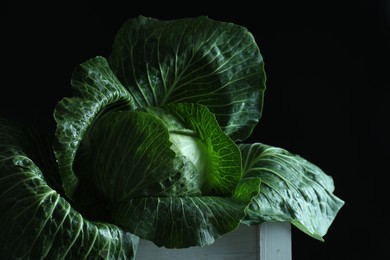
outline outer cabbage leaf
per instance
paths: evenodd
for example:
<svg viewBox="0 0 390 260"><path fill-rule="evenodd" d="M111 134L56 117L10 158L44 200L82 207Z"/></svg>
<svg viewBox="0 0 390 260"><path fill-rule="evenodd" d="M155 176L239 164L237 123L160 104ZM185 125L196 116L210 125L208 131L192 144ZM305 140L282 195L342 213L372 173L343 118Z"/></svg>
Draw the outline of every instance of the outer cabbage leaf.
<svg viewBox="0 0 390 260"><path fill-rule="evenodd" d="M120 83L110 69L105 58L101 57L96 57L85 62L76 67L73 73L71 82L74 90L74 97L70 98L66 97L61 100L55 108L54 115L57 125L55 136L54 149L64 189L67 196L72 199L79 184L79 179L72 169L77 151L87 129L93 122L97 118L107 111L111 111L125 109L130 109L134 108L133 100L130 94Z"/></svg>
<svg viewBox="0 0 390 260"><path fill-rule="evenodd" d="M261 192L256 196L247 210L247 215L244 223L249 224L257 224L268 221L289 221L301 230L311 236L322 241L324 236L344 202L333 194L334 188L333 179L319 168L298 155L295 155L283 149L270 146L259 143L253 144L239 144L243 159L244 179L249 178L257 177L261 179Z"/></svg>
<svg viewBox="0 0 390 260"><path fill-rule="evenodd" d="M135 103L137 107L160 106L170 103L196 103L206 105L215 116L223 130L235 141L247 139L261 116L266 79L263 60L258 47L251 33L245 28L235 24L212 20L206 17L189 18L165 21L140 16L126 22L119 31L115 39L112 53L109 59L110 66L120 81L134 97Z"/></svg>
<svg viewBox="0 0 390 260"><path fill-rule="evenodd" d="M245 209L248 205L248 201L240 200L227 197L199 196L189 196L187 197L155 197L135 199L121 203L113 214L114 221L127 228L140 237L146 239L153 241L157 246L163 246L167 248L184 248L192 246L203 246L212 244L218 238L222 235L236 229L245 215Z"/></svg>
<svg viewBox="0 0 390 260"><path fill-rule="evenodd" d="M1 232L0 241L0 259L116 259L134 259L139 238L114 225L88 221L72 208L70 204L46 183L43 173L30 158L35 156L28 152L33 151L42 151L44 145L31 138L29 130L12 122L0 118L0 228Z"/></svg>
<svg viewBox="0 0 390 260"><path fill-rule="evenodd" d="M260 179L256 177L248 178L240 180L237 186L232 197L216 196L161 197L155 197L135 199L121 203L113 214L113 219L117 222L133 231L141 237L153 241L156 245L171 248L184 248L192 246L204 246L212 244L217 239L221 236L236 229L245 217L245 213L251 202L260 193ZM136 221L140 219L144 221Z"/></svg>

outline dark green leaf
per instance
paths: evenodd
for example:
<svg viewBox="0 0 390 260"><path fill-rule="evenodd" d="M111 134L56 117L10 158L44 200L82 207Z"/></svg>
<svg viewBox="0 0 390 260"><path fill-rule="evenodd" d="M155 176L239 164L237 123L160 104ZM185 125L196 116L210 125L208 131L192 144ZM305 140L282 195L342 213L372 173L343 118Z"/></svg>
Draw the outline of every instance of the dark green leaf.
<svg viewBox="0 0 390 260"><path fill-rule="evenodd" d="M42 172L26 153L31 145L36 145L38 140L31 140L29 135L25 135L25 128L5 120L0 119L0 228L1 232L0 241L0 259L134 259L138 243L138 237L124 231L118 227L110 224L104 223L91 222L85 219L76 211L72 209L71 205L45 182Z"/></svg>
<svg viewBox="0 0 390 260"><path fill-rule="evenodd" d="M156 245L171 248L183 248L193 246L203 246L212 244L217 238L226 233L235 230L239 225L241 220L245 215L244 211L248 203L230 198L216 197L171 197L159 198L155 197L135 199L128 202L121 203L114 212L113 217L115 222L128 229L139 237L153 241Z"/></svg>
<svg viewBox="0 0 390 260"><path fill-rule="evenodd" d="M112 54L109 59L110 65L117 77L133 96L137 107L160 106L170 103L197 103L205 105L214 113L223 130L234 140L242 140L248 137L261 116L266 77L265 76L263 60L258 47L251 33L245 28L236 24L214 21L206 17L188 18L176 20L164 21L140 16L126 22L116 36Z"/></svg>
<svg viewBox="0 0 390 260"><path fill-rule="evenodd" d="M132 97L116 78L112 73L105 58L100 57L96 57L85 62L77 67L74 72L72 78L72 85L75 91L75 97L69 98L63 98L57 105L54 112L54 116L57 124L54 149L65 191L67 196L72 198L79 183L79 179L73 171L73 165L77 150L86 130L93 122L98 117L108 111L133 108L134 106Z"/></svg>
<svg viewBox="0 0 390 260"><path fill-rule="evenodd" d="M257 177L261 179L261 192L253 201L247 211L248 214L245 222L249 224L256 224L268 221L289 221L304 232L319 240L323 240L323 238L344 202L333 194L334 188L333 179L319 168L301 157L290 153L284 149L273 147L258 143L253 144L243 144L239 145L243 158L244 178L250 178Z"/></svg>

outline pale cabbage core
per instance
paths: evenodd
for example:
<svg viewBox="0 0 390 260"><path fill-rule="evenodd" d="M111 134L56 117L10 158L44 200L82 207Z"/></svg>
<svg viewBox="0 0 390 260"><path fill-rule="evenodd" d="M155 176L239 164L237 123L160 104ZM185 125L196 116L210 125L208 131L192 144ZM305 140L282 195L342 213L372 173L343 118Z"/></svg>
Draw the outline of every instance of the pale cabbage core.
<svg viewBox="0 0 390 260"><path fill-rule="evenodd" d="M171 149L178 155L184 156L193 163L198 171L202 186L202 181L207 173L211 167L210 156L207 149L205 144L203 143L201 139L193 135L190 135L185 132L181 133L175 132L170 132L170 140L172 143Z"/></svg>

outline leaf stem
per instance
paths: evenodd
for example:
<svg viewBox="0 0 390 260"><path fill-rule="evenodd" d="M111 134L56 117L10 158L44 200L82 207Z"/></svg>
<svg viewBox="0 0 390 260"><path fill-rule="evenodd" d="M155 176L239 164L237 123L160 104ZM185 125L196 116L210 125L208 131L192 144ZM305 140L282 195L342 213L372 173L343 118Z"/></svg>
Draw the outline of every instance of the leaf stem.
<svg viewBox="0 0 390 260"><path fill-rule="evenodd" d="M186 135L188 136L199 137L196 131L189 129L171 129L173 130L169 130L169 134L177 134Z"/></svg>

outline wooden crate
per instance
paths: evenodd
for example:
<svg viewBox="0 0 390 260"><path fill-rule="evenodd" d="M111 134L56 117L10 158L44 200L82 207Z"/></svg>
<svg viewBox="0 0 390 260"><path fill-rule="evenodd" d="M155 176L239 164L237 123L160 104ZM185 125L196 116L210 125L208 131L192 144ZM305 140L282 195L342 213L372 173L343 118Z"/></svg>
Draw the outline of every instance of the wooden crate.
<svg viewBox="0 0 390 260"><path fill-rule="evenodd" d="M291 225L287 222L277 223L264 223L258 226L251 226L241 225L236 231L226 234L218 239L211 245L203 247L193 247L182 249L172 249L160 248L151 242L144 240L140 240L139 248L136 259L139 260L166 260L199 260L237 260L241 259L250 260L292 260L291 247Z"/></svg>

